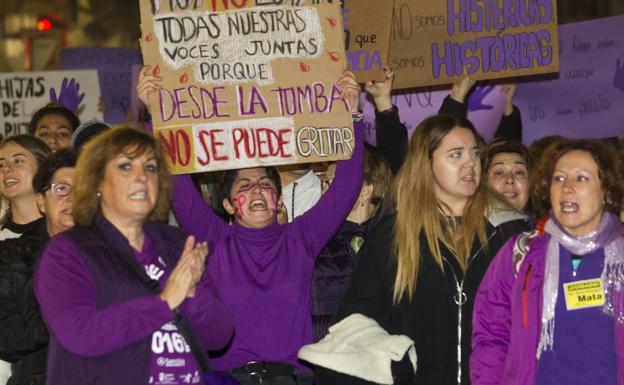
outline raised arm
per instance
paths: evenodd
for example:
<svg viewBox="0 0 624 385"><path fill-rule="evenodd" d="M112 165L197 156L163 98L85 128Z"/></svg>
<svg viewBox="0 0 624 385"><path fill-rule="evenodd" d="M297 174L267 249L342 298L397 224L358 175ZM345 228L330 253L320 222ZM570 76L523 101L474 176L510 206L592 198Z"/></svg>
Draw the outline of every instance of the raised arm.
<svg viewBox="0 0 624 385"><path fill-rule="evenodd" d="M384 67L385 76L385 80L381 82L368 81L365 85L365 89L371 96L375 104L375 119L377 148L379 153L385 158L389 165L393 174L399 170L404 160L408 145L408 132L406 127L401 121L399 116L397 107L392 104L391 96L392 84L394 77L394 73L390 67Z"/></svg>
<svg viewBox="0 0 624 385"><path fill-rule="evenodd" d="M148 337L166 323L174 319L174 314L158 295L152 295L136 298L123 302L115 303L104 308L98 308L96 300L94 283L76 247L68 235L62 234L52 240L44 251L35 276L34 290L44 318L51 332L67 350L75 354L92 357L106 354Z"/></svg>
<svg viewBox="0 0 624 385"><path fill-rule="evenodd" d="M451 115L460 118L466 118L468 114L467 96L470 91L476 82L475 80L471 79L465 67L463 73L463 77L453 84L449 95L445 97L438 113L440 114Z"/></svg>
<svg viewBox="0 0 624 385"><path fill-rule="evenodd" d="M206 241L212 249L215 243L225 232L229 230L228 224L221 219L204 200L193 184L190 175L178 175L174 177L174 187L172 205L176 218L181 226L187 233L195 235L199 241Z"/></svg>
<svg viewBox="0 0 624 385"><path fill-rule="evenodd" d="M511 297L515 279L514 274L512 253L517 237L512 237L499 251L487 271L480 285L476 296L473 315L472 347L473 351L470 358L470 377L473 385L501 385L503 370L510 341L511 317Z"/></svg>
<svg viewBox="0 0 624 385"><path fill-rule="evenodd" d="M337 161L334 181L326 192L313 208L287 225L290 232L304 243L312 256L316 258L322 249L335 234L348 215L361 189L363 178L364 140L364 130L361 116L354 119L354 148L350 160ZM349 71L344 71L344 76L336 83L342 88L342 96L348 103L351 111L357 111L359 107L359 96L360 88L355 80L355 76Z"/></svg>
<svg viewBox="0 0 624 385"><path fill-rule="evenodd" d="M315 206L303 215L298 217L288 225L290 231L296 232L296 236L306 243L312 255L316 257L322 249L333 237L347 217L353 206L361 189L363 177L364 128L362 122L356 122L354 126L355 147L352 154L351 159L336 162L336 171L334 180L327 191L322 196Z"/></svg>
<svg viewBox="0 0 624 385"><path fill-rule="evenodd" d="M516 84L506 84L502 86L501 91L505 93L505 102L503 112L503 116L495 134L495 138L504 138L510 141L517 142L522 142L522 136L523 130L521 117L519 109L512 103L516 92Z"/></svg>

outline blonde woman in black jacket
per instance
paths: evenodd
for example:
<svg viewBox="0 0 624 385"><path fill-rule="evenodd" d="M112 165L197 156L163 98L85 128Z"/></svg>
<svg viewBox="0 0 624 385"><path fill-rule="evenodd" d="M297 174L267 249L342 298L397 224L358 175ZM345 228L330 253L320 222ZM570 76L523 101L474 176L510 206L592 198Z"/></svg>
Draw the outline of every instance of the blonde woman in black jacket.
<svg viewBox="0 0 624 385"><path fill-rule="evenodd" d="M525 217L507 207L480 183L481 169L479 156L482 143L472 124L464 119L442 115L426 119L415 130L405 162L399 172L395 184L396 215L380 222L360 252L359 260L338 310L337 321L357 312L374 319L389 333L406 335L414 341L418 358L416 373L407 359L392 367L396 384L441 385L469 384L468 362L470 346L472 309L477 288L490 262L498 250L509 237L526 229ZM317 385L363 383L351 377L338 376L320 370Z"/></svg>

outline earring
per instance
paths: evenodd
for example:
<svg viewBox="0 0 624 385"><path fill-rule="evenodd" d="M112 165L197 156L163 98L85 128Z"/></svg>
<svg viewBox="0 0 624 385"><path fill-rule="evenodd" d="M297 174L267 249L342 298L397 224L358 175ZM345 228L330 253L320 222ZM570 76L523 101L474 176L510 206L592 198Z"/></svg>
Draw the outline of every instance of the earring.
<svg viewBox="0 0 624 385"><path fill-rule="evenodd" d="M96 195L98 199L101 198L101 192L98 191L96 194Z"/></svg>

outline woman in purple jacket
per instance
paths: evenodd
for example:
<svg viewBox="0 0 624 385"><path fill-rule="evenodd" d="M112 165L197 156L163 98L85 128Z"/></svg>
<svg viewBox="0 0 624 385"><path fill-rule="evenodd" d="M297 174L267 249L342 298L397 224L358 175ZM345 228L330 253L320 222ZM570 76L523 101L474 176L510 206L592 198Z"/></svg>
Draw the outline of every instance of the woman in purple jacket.
<svg viewBox="0 0 624 385"><path fill-rule="evenodd" d="M180 314L197 334L198 344L211 351L225 346L233 334L231 317L215 292L208 275L204 274L207 246L179 230L156 221L167 217L169 201L169 175L161 148L151 135L131 128L121 127L106 132L87 144L77 164L72 196L72 212L76 226L53 237L43 253L35 278L34 290L50 333L47 380L49 385L118 384L203 384L199 364L178 327ZM136 262L162 291L157 295L124 260L124 255Z"/></svg>
<svg viewBox="0 0 624 385"><path fill-rule="evenodd" d="M624 169L614 150L599 142L585 140L561 141L544 157L552 161L540 163L532 188L534 203L541 209L550 210L550 216L539 223L535 232L522 234L509 240L495 258L479 288L473 318L473 352L470 363L472 384L477 385L579 385L583 384L624 385L624 241L621 224L618 216L624 200Z"/></svg>

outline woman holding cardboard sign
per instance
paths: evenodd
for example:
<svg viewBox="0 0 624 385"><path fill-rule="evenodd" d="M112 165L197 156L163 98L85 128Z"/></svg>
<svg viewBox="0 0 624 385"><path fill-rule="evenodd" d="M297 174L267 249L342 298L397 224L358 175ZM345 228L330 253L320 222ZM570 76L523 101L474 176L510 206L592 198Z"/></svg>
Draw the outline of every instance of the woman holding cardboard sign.
<svg viewBox="0 0 624 385"><path fill-rule="evenodd" d="M473 385L498 384L538 385L557 384L624 384L624 240L618 215L624 200L623 166L614 151L601 143L585 140L559 142L545 154L552 161L539 164L532 189L534 203L542 209L550 210L550 216L537 225L537 230L514 237L502 248L491 265L478 291L474 312L473 353L471 360L471 377Z"/></svg>
<svg viewBox="0 0 624 385"><path fill-rule="evenodd" d="M235 334L229 346L212 360L215 368L229 371L244 384L309 384L312 379L311 371L297 360L297 350L305 344L312 342L311 301L311 287L315 258L339 228L351 209L362 185L363 163L363 128L359 117L355 116L355 149L350 160L337 162L336 180L317 204L304 215L285 225L277 224L278 211L281 204L281 183L274 167L260 167L227 171L222 174L223 206L232 217L232 224L226 223L204 202L187 175L177 177L172 206L183 229L197 236L198 240L208 242L212 253L207 268L224 302L232 312L235 325ZM358 110L360 89L352 73L346 72L336 84L341 88L342 96L353 112ZM148 93L158 88L158 79L144 72L137 86L138 95L146 102Z"/></svg>

